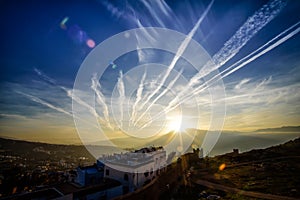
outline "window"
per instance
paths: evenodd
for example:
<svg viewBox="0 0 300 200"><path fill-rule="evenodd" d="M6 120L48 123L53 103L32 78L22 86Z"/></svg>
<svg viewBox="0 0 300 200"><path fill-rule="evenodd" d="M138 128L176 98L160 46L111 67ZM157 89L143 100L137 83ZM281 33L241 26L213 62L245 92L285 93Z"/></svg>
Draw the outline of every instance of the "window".
<svg viewBox="0 0 300 200"><path fill-rule="evenodd" d="M127 181L128 181L128 174L124 174L124 180Z"/></svg>
<svg viewBox="0 0 300 200"><path fill-rule="evenodd" d="M152 167L150 173L152 176L153 172L153 168Z"/></svg>
<svg viewBox="0 0 300 200"><path fill-rule="evenodd" d="M148 177L149 176L149 172L147 171L144 173L145 177Z"/></svg>
<svg viewBox="0 0 300 200"><path fill-rule="evenodd" d="M109 176L109 171L110 170L106 169L106 176Z"/></svg>

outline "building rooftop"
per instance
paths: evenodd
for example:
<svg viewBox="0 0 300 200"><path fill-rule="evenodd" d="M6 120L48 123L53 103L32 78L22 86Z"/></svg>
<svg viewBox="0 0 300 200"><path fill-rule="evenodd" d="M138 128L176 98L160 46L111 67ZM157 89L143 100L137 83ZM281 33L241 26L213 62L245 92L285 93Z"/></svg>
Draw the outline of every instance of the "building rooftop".
<svg viewBox="0 0 300 200"><path fill-rule="evenodd" d="M106 156L102 156L102 157L98 159L105 162L105 163L109 163L114 164L125 166L135 166L135 167L146 164L152 162L153 162L153 152L164 151L163 147L147 147L141 149L130 152L117 154Z"/></svg>
<svg viewBox="0 0 300 200"><path fill-rule="evenodd" d="M103 171L103 168L96 167L98 166L95 164L94 165L84 166L82 166L78 167L82 170L86 171L87 174L94 174L100 171Z"/></svg>
<svg viewBox="0 0 300 200"><path fill-rule="evenodd" d="M159 147L147 147L137 150L134 151L134 153L149 153L154 152L159 150L163 150L163 147L161 146Z"/></svg>

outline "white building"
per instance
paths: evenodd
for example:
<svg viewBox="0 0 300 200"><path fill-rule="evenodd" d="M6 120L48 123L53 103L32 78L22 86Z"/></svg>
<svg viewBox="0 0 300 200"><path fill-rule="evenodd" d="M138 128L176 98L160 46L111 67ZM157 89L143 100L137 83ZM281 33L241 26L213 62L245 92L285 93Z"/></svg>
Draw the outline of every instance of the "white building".
<svg viewBox="0 0 300 200"><path fill-rule="evenodd" d="M105 156L99 159L105 164L104 171L104 178L109 178L114 179L120 181L123 185L124 189L124 193L131 192L139 188L144 186L149 183L158 176L161 172L165 170L167 165L166 160L166 151L161 147L151 147L147 148L143 148L139 150L132 152L117 154L110 156Z"/></svg>

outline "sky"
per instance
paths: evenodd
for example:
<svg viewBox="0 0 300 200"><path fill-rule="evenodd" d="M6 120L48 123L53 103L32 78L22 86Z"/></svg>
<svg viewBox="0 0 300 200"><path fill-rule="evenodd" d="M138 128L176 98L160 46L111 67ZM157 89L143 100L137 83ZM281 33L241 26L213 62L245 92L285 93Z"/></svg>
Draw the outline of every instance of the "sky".
<svg viewBox="0 0 300 200"><path fill-rule="evenodd" d="M180 131L188 129L252 131L263 128L287 126L298 126L300 121L300 33L300 1L229 0L201 1L158 0L150 1L96 0L60 1L7 1L0 2L1 47L0 62L0 136L26 140L68 144L79 143L79 138L86 143L106 138L137 137L145 138L175 130ZM100 135L95 136L94 131L101 131ZM124 50L124 54L112 56ZM131 45L135 48L127 52Z"/></svg>

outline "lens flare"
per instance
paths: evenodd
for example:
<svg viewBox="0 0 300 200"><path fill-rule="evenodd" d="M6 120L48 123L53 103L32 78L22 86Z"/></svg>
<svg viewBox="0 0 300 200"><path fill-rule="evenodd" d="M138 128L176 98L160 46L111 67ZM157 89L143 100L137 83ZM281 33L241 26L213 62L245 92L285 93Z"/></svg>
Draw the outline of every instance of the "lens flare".
<svg viewBox="0 0 300 200"><path fill-rule="evenodd" d="M66 30L67 28L66 23L68 22L69 18L70 17L66 17L61 21L60 25L61 29Z"/></svg>
<svg viewBox="0 0 300 200"><path fill-rule="evenodd" d="M90 48L94 48L95 47L95 43L94 40L90 39L89 38L86 42L87 46Z"/></svg>
<svg viewBox="0 0 300 200"><path fill-rule="evenodd" d="M222 171L226 168L226 164L224 163L219 166L219 170Z"/></svg>

